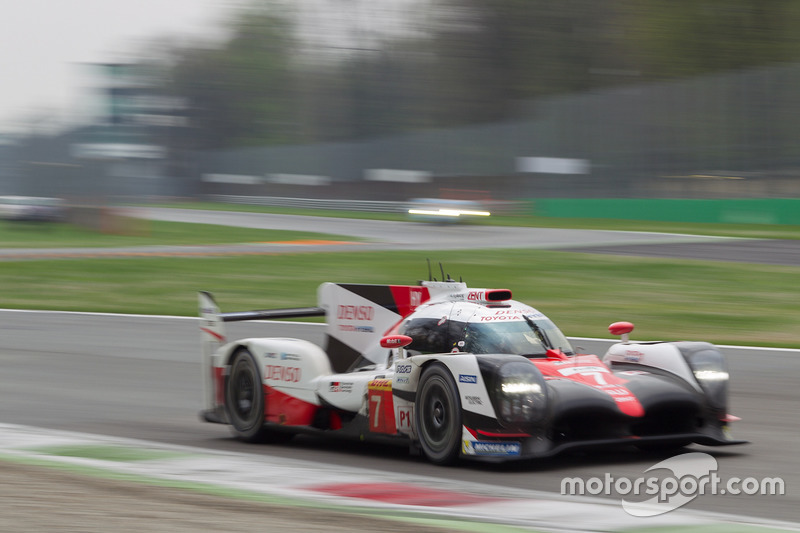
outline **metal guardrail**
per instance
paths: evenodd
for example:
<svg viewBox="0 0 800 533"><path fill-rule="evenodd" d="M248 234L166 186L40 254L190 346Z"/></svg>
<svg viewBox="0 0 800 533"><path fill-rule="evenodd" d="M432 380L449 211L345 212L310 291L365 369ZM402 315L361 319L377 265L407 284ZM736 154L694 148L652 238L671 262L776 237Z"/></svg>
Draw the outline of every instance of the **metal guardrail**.
<svg viewBox="0 0 800 533"><path fill-rule="evenodd" d="M216 202L232 203L237 204L318 209L403 213L407 212L408 202L345 200L276 197L229 195L209 195L209 199Z"/></svg>
<svg viewBox="0 0 800 533"><path fill-rule="evenodd" d="M215 202L281 207L292 207L299 208L373 212L396 213L406 213L413 202L350 200L297 198L233 195L207 195L208 199ZM523 202L495 201L480 202L481 206L493 212L501 212L505 213L520 212L524 207Z"/></svg>

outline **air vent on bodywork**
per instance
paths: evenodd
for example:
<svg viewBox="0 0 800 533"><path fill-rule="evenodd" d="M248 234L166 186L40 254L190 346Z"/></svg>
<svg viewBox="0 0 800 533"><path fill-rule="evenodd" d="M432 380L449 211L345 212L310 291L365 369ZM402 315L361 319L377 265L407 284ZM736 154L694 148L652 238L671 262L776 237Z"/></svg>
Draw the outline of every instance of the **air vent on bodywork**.
<svg viewBox="0 0 800 533"><path fill-rule="evenodd" d="M487 290L485 294L486 301L493 302L501 302L509 300L512 298L512 294L510 290L506 289L494 289L492 290Z"/></svg>

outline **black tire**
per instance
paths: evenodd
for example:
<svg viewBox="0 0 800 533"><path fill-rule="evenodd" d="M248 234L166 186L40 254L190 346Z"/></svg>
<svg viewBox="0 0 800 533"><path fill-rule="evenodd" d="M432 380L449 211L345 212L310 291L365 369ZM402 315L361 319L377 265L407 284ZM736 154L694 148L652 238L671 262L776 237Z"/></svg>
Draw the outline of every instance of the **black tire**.
<svg viewBox="0 0 800 533"><path fill-rule="evenodd" d="M441 364L435 363L425 369L422 375L416 396L415 417L415 427L421 449L426 457L434 464L446 465L454 463L460 454L462 433L462 417L460 399L454 379L448 370Z"/></svg>
<svg viewBox="0 0 800 533"><path fill-rule="evenodd" d="M265 404L262 378L254 357L247 349L241 348L234 353L231 364L225 390L225 406L228 418L234 434L241 440L254 443L273 442L282 442L288 440L293 436L289 433L277 432L265 427Z"/></svg>

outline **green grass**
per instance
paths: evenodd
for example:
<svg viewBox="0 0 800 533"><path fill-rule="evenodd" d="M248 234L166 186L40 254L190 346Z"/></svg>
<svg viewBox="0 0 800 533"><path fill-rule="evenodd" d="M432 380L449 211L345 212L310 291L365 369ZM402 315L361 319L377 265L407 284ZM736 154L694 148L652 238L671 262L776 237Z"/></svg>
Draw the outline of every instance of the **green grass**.
<svg viewBox="0 0 800 533"><path fill-rule="evenodd" d="M230 227L224 226L157 221L123 218L117 229L118 233L103 233L65 223L51 224L29 224L4 221L0 222L0 248L98 247L138 246L151 245L193 245L285 241L311 239L358 241L358 238L315 233Z"/></svg>
<svg viewBox="0 0 800 533"><path fill-rule="evenodd" d="M800 239L800 226L768 224L730 224L642 221L614 219L562 218L543 217L525 214L495 214L488 218L480 217L465 219L463 223L478 225L540 227L574 229L586 229L672 233L767 239ZM186 202L184 203L162 204L153 207L167 207L224 211L253 212L348 218L404 221L409 218L403 213L389 213L290 208L237 204L230 204L206 202Z"/></svg>
<svg viewBox="0 0 800 533"><path fill-rule="evenodd" d="M517 299L530 303L552 317L571 336L609 336L605 326L620 319L637 323L636 338L665 340L700 339L720 343L800 347L800 315L798 279L800 268L777 266L562 253L532 250L494 250L488 251L361 253L314 253L205 258L154 258L45 260L0 263L0 283L4 288L0 307L151 314L195 315L196 290L212 290L225 310L316 305L316 286L325 281L386 284L411 284L427 276L426 258L444 263L454 277L462 276L473 286L511 288ZM44 225L0 224L0 247L7 248L218 244L313 239L356 240L348 237L305 233L128 219L122 219L124 234L97 233L64 224ZM503 216L479 221L483 223L578 228L658 231L756 237L796 237L797 227L666 223ZM213 204L188 204L196 208L237 209L302 214L372 217L376 214L313 211ZM402 215L387 215L380 217L402 219Z"/></svg>
<svg viewBox="0 0 800 533"><path fill-rule="evenodd" d="M386 284L412 284L427 276L426 257L443 263L450 276L463 278L473 287L509 287L517 299L529 303L550 316L570 336L608 337L607 324L626 319L637 325L633 338L653 340L705 340L722 344L800 347L800 283L800 267L593 255L529 250L496 250L484 251L412 252L313 253L209 258L154 258L0 262L0 283L4 287L1 308L44 309L182 315L196 315L196 290L212 290L224 311L316 305L316 286L325 281Z"/></svg>

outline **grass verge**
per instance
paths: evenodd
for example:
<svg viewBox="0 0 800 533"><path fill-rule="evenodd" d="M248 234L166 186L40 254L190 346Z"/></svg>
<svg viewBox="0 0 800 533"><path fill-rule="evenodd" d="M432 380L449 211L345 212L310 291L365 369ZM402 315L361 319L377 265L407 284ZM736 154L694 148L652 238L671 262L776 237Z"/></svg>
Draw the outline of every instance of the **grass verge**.
<svg viewBox="0 0 800 533"><path fill-rule="evenodd" d="M117 247L159 245L192 245L289 241L306 239L311 240L329 240L358 241L358 238L317 233L232 227L206 224L195 224L135 219L127 219L117 233L103 233L65 223L41 224L32 224L4 221L0 222L0 248L105 247Z"/></svg>
<svg viewBox="0 0 800 533"><path fill-rule="evenodd" d="M633 338L653 340L703 340L723 344L799 347L800 287L797 283L800 267L610 256L530 250L494 250L490 252L460 251L439 252L432 259L444 263L447 273L476 287L500 287L512 289L515 298L531 304L550 316L570 336L608 337L607 324L619 320L629 320L638 325ZM181 315L196 315L196 290L212 290L224 311L316 305L316 286L325 281L385 284L413 284L427 277L426 259L431 252L313 253L205 258L80 259L55 261L28 261L0 263L0 282L4 288L2 308L41 309Z"/></svg>

